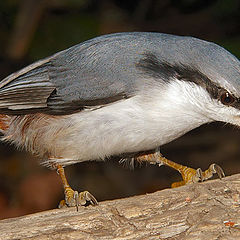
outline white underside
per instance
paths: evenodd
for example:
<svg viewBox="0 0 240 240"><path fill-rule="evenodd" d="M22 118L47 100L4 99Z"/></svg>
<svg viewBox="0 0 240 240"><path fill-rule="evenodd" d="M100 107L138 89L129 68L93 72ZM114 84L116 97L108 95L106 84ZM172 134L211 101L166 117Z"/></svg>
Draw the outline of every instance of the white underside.
<svg viewBox="0 0 240 240"><path fill-rule="evenodd" d="M118 155L124 153L130 153L154 149L179 137L192 129L212 120L208 118L198 111L193 111L193 106L186 100L191 96L186 96L182 89L176 88L174 91L171 87L165 90L161 89L161 95L158 88L151 92L146 89L145 94L140 95L124 100L118 102L93 111L87 111L74 114L69 116L63 121L56 124L65 124L67 130L58 133L58 137L49 141L49 147L57 162L65 165L88 160L104 159L113 155ZM56 127L52 125L52 130ZM190 91L191 95L195 93Z"/></svg>
<svg viewBox="0 0 240 240"><path fill-rule="evenodd" d="M132 153L141 151L152 150L179 137L189 131L205 123L214 121L214 120L227 122L240 125L239 110L231 107L224 106L216 100L211 99L206 90L192 83L183 81L176 80L164 85L139 89L139 94L131 98L114 103L95 110L87 110L63 117L46 120L33 121L31 128L27 130L26 136L23 140L20 133L14 137L13 142L19 146L24 145L27 150L38 153L39 155L51 157L46 163L54 162L66 165L89 160L98 160L115 155L126 153ZM15 131L16 133L16 128L10 128L6 135L10 136Z"/></svg>

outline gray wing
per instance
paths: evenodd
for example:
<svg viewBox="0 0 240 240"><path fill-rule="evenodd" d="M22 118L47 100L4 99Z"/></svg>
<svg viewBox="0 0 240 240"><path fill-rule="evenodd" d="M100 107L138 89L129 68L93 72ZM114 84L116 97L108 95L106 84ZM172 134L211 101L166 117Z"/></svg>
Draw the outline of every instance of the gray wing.
<svg viewBox="0 0 240 240"><path fill-rule="evenodd" d="M0 112L8 114L23 114L35 112L45 112L51 114L67 114L71 112L78 111L88 107L93 107L106 104L126 98L131 97L134 93L134 85L135 77L131 68L136 68L133 64L133 60L129 61L128 56L123 54L123 50L126 51L124 44L119 46L118 38L109 36L96 38L85 42L58 53L50 57L39 61L9 76L0 82Z"/></svg>

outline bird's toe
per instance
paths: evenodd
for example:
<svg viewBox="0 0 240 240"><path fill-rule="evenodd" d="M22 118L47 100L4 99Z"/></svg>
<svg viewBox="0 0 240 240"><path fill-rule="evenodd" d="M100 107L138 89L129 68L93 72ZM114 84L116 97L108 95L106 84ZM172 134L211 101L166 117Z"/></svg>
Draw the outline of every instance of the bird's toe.
<svg viewBox="0 0 240 240"><path fill-rule="evenodd" d="M80 193L70 188L69 188L65 190L65 200L60 201L59 206L59 208L72 207L76 207L78 211L78 206L85 206L92 205L94 206L98 204L97 200L96 199L90 192L86 191L80 192Z"/></svg>

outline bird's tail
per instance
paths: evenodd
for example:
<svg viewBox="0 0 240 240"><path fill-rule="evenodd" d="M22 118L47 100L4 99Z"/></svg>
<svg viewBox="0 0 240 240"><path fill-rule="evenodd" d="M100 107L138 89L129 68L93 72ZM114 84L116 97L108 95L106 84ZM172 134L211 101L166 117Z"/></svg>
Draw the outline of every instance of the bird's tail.
<svg viewBox="0 0 240 240"><path fill-rule="evenodd" d="M9 125L8 124L9 120L9 116L4 114L0 114L0 132L3 132L8 129Z"/></svg>

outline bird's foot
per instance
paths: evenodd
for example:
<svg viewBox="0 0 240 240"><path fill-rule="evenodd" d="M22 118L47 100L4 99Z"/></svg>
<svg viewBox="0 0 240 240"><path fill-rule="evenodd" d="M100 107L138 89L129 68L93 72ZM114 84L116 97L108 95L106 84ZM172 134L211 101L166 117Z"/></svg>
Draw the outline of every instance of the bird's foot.
<svg viewBox="0 0 240 240"><path fill-rule="evenodd" d="M157 164L160 166L165 165L170 167L178 171L182 176L183 180L179 182L175 182L170 186L173 187L178 187L187 184L205 181L205 180L210 179L215 173L221 179L226 176L225 175L222 169L219 165L215 164L211 164L207 170L203 171L199 168L195 170L195 169L176 163L162 156L159 150L156 151L156 152L139 156L137 159L139 161L147 161L153 164Z"/></svg>
<svg viewBox="0 0 240 240"><path fill-rule="evenodd" d="M179 168L178 170L182 176L183 180L179 182L175 182L171 184L171 186L172 188L181 186L187 184L199 182L202 182L211 178L215 174L217 174L218 178L221 179L226 176L225 175L224 172L220 166L214 163L215 164L211 164L207 170L203 171L199 168L195 170L195 169L184 166L182 166L180 170Z"/></svg>
<svg viewBox="0 0 240 240"><path fill-rule="evenodd" d="M79 192L73 190L72 188L68 187L65 190L65 200L60 201L59 206L59 208L72 207L76 207L78 211L78 206L85 206L89 204L94 206L97 205L98 205L98 203L96 199L92 194L87 191Z"/></svg>
<svg viewBox="0 0 240 240"><path fill-rule="evenodd" d="M63 166L58 164L53 165L53 167L57 169L57 173L59 174L63 184L64 192L65 196L65 200L60 201L58 208L71 207L76 207L78 212L78 207L81 206L94 205L92 206L98 205L98 203L94 196L90 193L88 191L84 191L79 193L78 191L74 191L70 186L66 178Z"/></svg>

